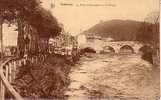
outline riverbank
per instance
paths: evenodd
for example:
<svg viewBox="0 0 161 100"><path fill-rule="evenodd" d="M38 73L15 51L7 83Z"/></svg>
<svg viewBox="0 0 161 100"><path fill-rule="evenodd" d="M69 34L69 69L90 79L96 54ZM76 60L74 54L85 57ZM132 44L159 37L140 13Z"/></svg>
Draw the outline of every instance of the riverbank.
<svg viewBox="0 0 161 100"><path fill-rule="evenodd" d="M29 62L28 63L26 66L22 66L18 68L18 72L17 77L14 82L13 84L15 88L22 97L30 99L38 99L42 98L51 99L63 99L65 98L64 93L70 82L69 78L68 77L69 72L72 66L71 66L69 61L64 56L56 55L48 55L44 62L40 62L37 64L33 64Z"/></svg>

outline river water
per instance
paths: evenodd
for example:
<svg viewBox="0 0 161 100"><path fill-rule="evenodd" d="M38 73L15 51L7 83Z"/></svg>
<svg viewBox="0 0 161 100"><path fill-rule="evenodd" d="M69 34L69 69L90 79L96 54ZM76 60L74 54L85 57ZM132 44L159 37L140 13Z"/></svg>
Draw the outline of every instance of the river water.
<svg viewBox="0 0 161 100"><path fill-rule="evenodd" d="M65 91L65 95L67 95L69 100L157 100L157 99L159 95L159 68L153 68L153 66L149 63L141 59L140 55L132 54L101 54L86 54L85 56L81 57L80 61L72 68L70 73L69 76L71 82L66 92Z"/></svg>

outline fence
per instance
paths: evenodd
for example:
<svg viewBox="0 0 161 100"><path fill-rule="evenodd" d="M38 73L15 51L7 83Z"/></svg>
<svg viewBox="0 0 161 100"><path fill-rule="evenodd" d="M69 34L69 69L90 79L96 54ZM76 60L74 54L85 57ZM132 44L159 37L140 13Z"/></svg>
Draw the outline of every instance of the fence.
<svg viewBox="0 0 161 100"><path fill-rule="evenodd" d="M46 55L41 55L40 53L40 55L29 57L25 57L20 59L16 58L8 58L4 61L1 63L0 68L0 100L5 100L5 96L6 92L10 92L13 97L17 100L23 100L23 99L20 95L13 87L11 84L14 80L16 78L17 68L17 67L21 67L22 65L26 65L28 60L29 62L33 63L37 63L41 61L41 62L44 61L45 61Z"/></svg>

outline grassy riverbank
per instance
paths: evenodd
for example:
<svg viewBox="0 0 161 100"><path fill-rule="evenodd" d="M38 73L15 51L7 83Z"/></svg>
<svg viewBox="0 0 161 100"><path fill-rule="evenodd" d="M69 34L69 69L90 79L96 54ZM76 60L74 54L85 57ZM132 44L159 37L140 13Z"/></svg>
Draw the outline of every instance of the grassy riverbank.
<svg viewBox="0 0 161 100"><path fill-rule="evenodd" d="M16 80L14 82L14 86L16 89L20 94L22 96L26 98L46 98L50 99L57 98L61 98L61 99L65 97L64 94L64 92L69 84L68 74L71 68L70 62L63 56L57 55L48 55L44 62L40 62L37 64L33 64L29 63L25 66L20 67L18 68L19 72L18 72Z"/></svg>

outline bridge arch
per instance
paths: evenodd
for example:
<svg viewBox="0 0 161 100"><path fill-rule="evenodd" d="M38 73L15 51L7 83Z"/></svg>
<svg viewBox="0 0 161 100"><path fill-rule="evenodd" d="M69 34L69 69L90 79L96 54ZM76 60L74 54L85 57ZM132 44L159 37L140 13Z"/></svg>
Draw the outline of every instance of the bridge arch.
<svg viewBox="0 0 161 100"><path fill-rule="evenodd" d="M116 52L114 48L115 47L109 46L104 46L103 49L105 52L110 53L115 53Z"/></svg>
<svg viewBox="0 0 161 100"><path fill-rule="evenodd" d="M128 45L125 45L121 47L119 51L121 53L134 53L134 50L132 46Z"/></svg>
<svg viewBox="0 0 161 100"><path fill-rule="evenodd" d="M138 52L141 53L149 53L153 51L152 47L147 45L143 45L143 46L139 48Z"/></svg>
<svg viewBox="0 0 161 100"><path fill-rule="evenodd" d="M143 46L139 49L139 54L140 54L142 59L147 61L151 63L152 65L153 63L153 48L151 46L145 45Z"/></svg>

